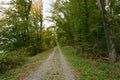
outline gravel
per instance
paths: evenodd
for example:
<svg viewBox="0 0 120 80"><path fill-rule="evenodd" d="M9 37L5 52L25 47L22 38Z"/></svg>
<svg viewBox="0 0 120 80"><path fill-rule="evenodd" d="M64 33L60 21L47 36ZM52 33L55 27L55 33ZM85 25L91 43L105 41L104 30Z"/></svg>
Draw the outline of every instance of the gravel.
<svg viewBox="0 0 120 80"><path fill-rule="evenodd" d="M53 51L46 60L39 68L38 70L33 73L30 73L32 74L28 76L25 80L76 80L74 75L64 56L61 50L60 49L60 48L55 47Z"/></svg>

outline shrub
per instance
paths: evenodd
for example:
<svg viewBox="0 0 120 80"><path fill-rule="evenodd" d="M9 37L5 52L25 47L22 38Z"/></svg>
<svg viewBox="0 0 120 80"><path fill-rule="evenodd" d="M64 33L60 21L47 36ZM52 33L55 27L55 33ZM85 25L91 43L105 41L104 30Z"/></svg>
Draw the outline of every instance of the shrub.
<svg viewBox="0 0 120 80"><path fill-rule="evenodd" d="M28 47L27 52L30 52L26 55L31 56L33 56L37 54L38 53L42 52L43 51L42 47L39 46L34 44L34 45Z"/></svg>
<svg viewBox="0 0 120 80"><path fill-rule="evenodd" d="M0 73L5 72L7 70L9 70L23 64L26 60L26 58L21 55L15 55L13 56L5 54L3 55L1 55L0 58Z"/></svg>

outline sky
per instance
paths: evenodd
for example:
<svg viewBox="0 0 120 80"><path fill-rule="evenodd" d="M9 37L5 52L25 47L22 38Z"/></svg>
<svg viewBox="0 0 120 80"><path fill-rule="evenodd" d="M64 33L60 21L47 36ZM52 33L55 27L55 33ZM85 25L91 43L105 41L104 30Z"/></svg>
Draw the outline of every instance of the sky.
<svg viewBox="0 0 120 80"><path fill-rule="evenodd" d="M43 8L44 20L47 16L51 16L50 9L51 11L51 4L56 0L43 0ZM53 23L46 20L45 19L44 23L46 27L53 25Z"/></svg>
<svg viewBox="0 0 120 80"><path fill-rule="evenodd" d="M3 15L1 14L2 8L3 7L9 7L6 5L2 5L0 4L0 19ZM0 3L3 2L3 1L8 2L11 0L0 0Z"/></svg>
<svg viewBox="0 0 120 80"><path fill-rule="evenodd" d="M12 0L0 0L0 2L3 1L8 2Z"/></svg>
<svg viewBox="0 0 120 80"><path fill-rule="evenodd" d="M43 0L43 11L44 19L48 16L52 15L50 14L51 6L51 4L56 0ZM45 26L49 26L53 24L53 23L50 22L46 20L44 22ZM0 3L3 1L6 2L12 1L10 0L0 0ZM4 6L0 4L0 8L1 7L7 7L7 5L4 5ZM0 18L2 16L0 12ZM1 12L1 8L0 9Z"/></svg>

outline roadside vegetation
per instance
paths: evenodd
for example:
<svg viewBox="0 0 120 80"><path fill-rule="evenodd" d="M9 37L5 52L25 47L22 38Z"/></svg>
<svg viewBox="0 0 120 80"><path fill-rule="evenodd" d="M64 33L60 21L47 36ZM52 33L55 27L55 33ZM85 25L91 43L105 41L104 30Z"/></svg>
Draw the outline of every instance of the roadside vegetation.
<svg viewBox="0 0 120 80"><path fill-rule="evenodd" d="M23 79L27 76L32 72L36 70L37 70L37 69L41 64L42 62L43 64L44 60L46 60L50 53L51 53L52 49L46 51L38 54L39 55L33 56L23 56L23 54L24 54L28 53L24 51L24 47L23 49L20 49L16 51L10 53L12 54L8 55L3 54L5 55L0 55L1 59L0 60L0 80L14 80L19 79L17 80ZM21 55L10 55L13 54L17 54L20 53Z"/></svg>
<svg viewBox="0 0 120 80"><path fill-rule="evenodd" d="M77 53L83 55L86 53L92 53L96 55L97 56L107 57L110 63L114 63L119 60L117 60L117 59L120 54L120 15L119 17L120 11L119 13L120 5L120 1L114 0L74 0L56 0L56 1L53 5L52 4L53 8L51 12L53 14L51 18L51 21L55 22L55 25L57 36L58 41L61 46L70 46L74 47Z"/></svg>
<svg viewBox="0 0 120 80"><path fill-rule="evenodd" d="M10 2L6 2L6 0L3 1L0 1L0 15L4 15L0 18L0 79L9 80L15 77L19 72L21 70L20 67L25 66L26 68L27 64L33 65L36 64L37 59L38 60L45 59L44 56L49 56L46 54L39 54L52 48L58 45L61 46L70 46L72 47L74 51L72 51L66 48L66 51L64 48L65 54L70 62L75 68L78 73L78 76L83 79L107 79L112 80L117 79L119 80L120 74L120 38L120 0L54 0L52 4L51 3L52 8L48 11L51 15L44 18L43 9L43 4L44 6L43 0L10 0ZM46 26L47 22L47 21L53 23L49 26ZM4 7L4 5L6 5L9 7ZM33 66L29 68L33 68L34 70ZM26 69L23 71L27 71ZM24 74L22 74L23 78Z"/></svg>
<svg viewBox="0 0 120 80"><path fill-rule="evenodd" d="M36 62L39 62L40 59L41 61L46 58L48 55L41 52L47 51L49 49L53 48L55 45L55 39L52 27L46 28L45 27L43 24L43 4L42 0L34 1L34 2L31 0L10 0L10 2L6 3L6 1L0 2L0 5L4 6L4 4L9 6L8 7L7 9L6 7L0 8L1 10L0 14L4 15L4 17L0 18L0 52L2 52L0 55L0 80L16 80L11 78L17 78L15 77L19 74L20 70L24 69L24 67L28 68L30 67L30 70L35 68L37 64ZM22 71L24 72L24 71L28 71L29 73L29 69L27 70L26 69ZM36 3L40 3L39 5ZM44 57L45 55L46 57ZM40 65L39 63L38 65ZM27 66L28 64L28 67ZM23 75L24 77L24 74Z"/></svg>
<svg viewBox="0 0 120 80"><path fill-rule="evenodd" d="M74 71L76 76L78 79L79 80L119 80L120 78L120 66L119 62L114 64L110 64L104 61L101 61L100 58L98 63L97 61L99 60L91 59L86 59L85 57L81 57L81 56L75 53L73 48L64 48L62 49L64 53L64 54L66 57L70 65L72 65L72 68L76 71Z"/></svg>

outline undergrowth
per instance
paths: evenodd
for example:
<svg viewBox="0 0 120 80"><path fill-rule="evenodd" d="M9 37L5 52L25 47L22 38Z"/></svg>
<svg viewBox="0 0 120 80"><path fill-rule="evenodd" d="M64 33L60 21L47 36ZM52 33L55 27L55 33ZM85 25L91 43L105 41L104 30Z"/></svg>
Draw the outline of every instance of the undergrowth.
<svg viewBox="0 0 120 80"><path fill-rule="evenodd" d="M110 64L103 62L94 64L93 65L91 61L80 56L76 54L75 54L73 50L69 48L65 48L63 49L62 49L69 62L75 70L76 76L78 79L76 80L120 80L120 64L118 63L114 64Z"/></svg>
<svg viewBox="0 0 120 80"><path fill-rule="evenodd" d="M52 50L53 49L40 53L36 54L38 55L32 56L26 56L26 54L29 54L23 50L26 50L24 49L18 49L17 51L9 52L11 53L0 54L0 80L24 80L22 79L29 75L32 71L36 70L44 60L45 60Z"/></svg>

